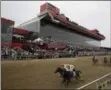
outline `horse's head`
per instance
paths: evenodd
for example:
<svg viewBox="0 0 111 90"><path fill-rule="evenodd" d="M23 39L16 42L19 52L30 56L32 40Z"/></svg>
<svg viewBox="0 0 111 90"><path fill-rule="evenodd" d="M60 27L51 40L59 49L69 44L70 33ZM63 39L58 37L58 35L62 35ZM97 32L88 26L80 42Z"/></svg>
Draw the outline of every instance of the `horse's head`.
<svg viewBox="0 0 111 90"><path fill-rule="evenodd" d="M81 74L83 72L79 70L75 70L76 72L76 74Z"/></svg>
<svg viewBox="0 0 111 90"><path fill-rule="evenodd" d="M58 67L55 71L55 73L61 73L59 74L63 75L64 71L61 67Z"/></svg>
<svg viewBox="0 0 111 90"><path fill-rule="evenodd" d="M79 70L79 73L81 73L83 72Z"/></svg>
<svg viewBox="0 0 111 90"><path fill-rule="evenodd" d="M56 68L55 73L61 72L63 70L59 67L57 67L57 70Z"/></svg>

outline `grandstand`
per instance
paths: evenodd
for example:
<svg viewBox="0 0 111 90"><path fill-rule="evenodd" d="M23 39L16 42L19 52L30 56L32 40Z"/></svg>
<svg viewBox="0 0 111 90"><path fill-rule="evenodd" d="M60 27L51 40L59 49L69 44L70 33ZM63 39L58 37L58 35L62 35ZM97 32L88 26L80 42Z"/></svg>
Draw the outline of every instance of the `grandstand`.
<svg viewBox="0 0 111 90"><path fill-rule="evenodd" d="M2 41L2 47L4 46L8 47L17 48L19 48L27 51L32 54L28 56L30 56L34 54L35 53L40 53L40 56L42 53L42 56L46 54L47 53L49 53L50 57L52 57L56 54L53 53L59 53L59 57L72 56L77 56L74 54L76 54L80 53L80 57L87 54L83 54L85 50L86 53L91 53L86 55L94 55L93 54L94 52L92 51L98 52L96 51L100 52L103 51L104 53L105 54L110 52L110 48L101 47L101 40L105 40L105 36L99 33L99 32L97 29L91 30L88 29L71 20L63 14L60 13L60 9L48 3L46 3L40 6L40 7L40 14L36 17L23 23L16 27L14 27L14 21L8 19L2 18L1 17L2 31ZM41 39L43 41L35 42L37 39L37 38ZM9 38L6 37L8 36Z"/></svg>
<svg viewBox="0 0 111 90"><path fill-rule="evenodd" d="M46 37L50 36L52 39L63 42L68 43L77 44L99 46L101 46L101 40L104 40L105 38L102 34L101 35L97 29L92 30L88 30L88 29L72 21L67 17L64 15L60 13L60 9L48 3L44 3L46 4L41 5L40 10L40 14L36 17L28 21L23 23L18 26L17 27L17 28L26 29L30 31L38 32L39 36L43 38Z"/></svg>

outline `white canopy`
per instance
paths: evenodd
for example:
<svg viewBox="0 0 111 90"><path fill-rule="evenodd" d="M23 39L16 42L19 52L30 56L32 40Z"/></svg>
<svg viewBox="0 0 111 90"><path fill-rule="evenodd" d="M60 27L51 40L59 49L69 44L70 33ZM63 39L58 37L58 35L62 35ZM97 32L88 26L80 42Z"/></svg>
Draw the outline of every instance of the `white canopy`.
<svg viewBox="0 0 111 90"><path fill-rule="evenodd" d="M44 41L40 38L38 38L33 41L34 42L39 42Z"/></svg>
<svg viewBox="0 0 111 90"><path fill-rule="evenodd" d="M13 36L20 38L23 38L25 36L14 34Z"/></svg>

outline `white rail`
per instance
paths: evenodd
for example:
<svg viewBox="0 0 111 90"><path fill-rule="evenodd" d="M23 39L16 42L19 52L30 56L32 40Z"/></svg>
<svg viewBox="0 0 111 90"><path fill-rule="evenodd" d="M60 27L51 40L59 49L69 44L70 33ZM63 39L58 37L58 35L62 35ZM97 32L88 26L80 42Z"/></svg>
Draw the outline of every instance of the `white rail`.
<svg viewBox="0 0 111 90"><path fill-rule="evenodd" d="M82 86L76 89L78 90L82 89L94 83L95 83L100 80L110 75L111 75L111 73L109 73L105 75L89 83Z"/></svg>

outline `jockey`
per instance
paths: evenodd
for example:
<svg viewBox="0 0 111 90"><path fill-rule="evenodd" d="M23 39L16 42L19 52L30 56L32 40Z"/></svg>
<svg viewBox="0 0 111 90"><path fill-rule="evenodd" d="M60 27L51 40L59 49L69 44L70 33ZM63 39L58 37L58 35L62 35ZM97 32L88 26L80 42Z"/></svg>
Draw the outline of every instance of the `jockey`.
<svg viewBox="0 0 111 90"><path fill-rule="evenodd" d="M68 64L63 64L62 63L61 68L67 71L69 71L68 66Z"/></svg>
<svg viewBox="0 0 111 90"><path fill-rule="evenodd" d="M73 76L76 76L75 70L75 66L70 64L69 67L70 67L70 71L73 72Z"/></svg>
<svg viewBox="0 0 111 90"><path fill-rule="evenodd" d="M70 64L64 64L60 65L63 66L61 67L67 71L73 72L73 76L76 76L75 70L75 66Z"/></svg>

